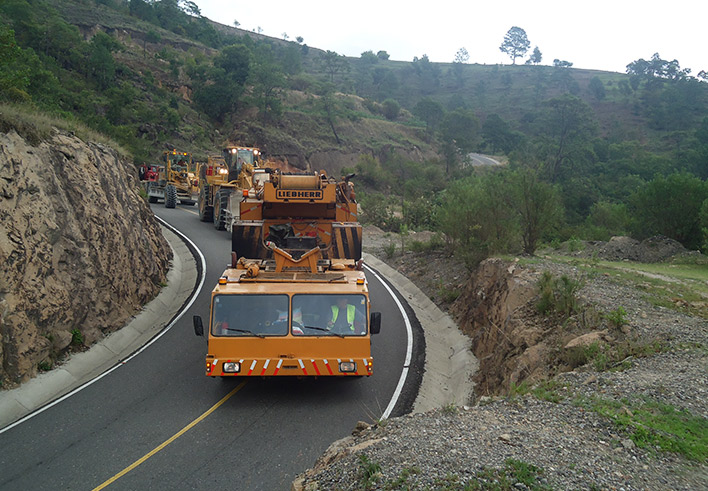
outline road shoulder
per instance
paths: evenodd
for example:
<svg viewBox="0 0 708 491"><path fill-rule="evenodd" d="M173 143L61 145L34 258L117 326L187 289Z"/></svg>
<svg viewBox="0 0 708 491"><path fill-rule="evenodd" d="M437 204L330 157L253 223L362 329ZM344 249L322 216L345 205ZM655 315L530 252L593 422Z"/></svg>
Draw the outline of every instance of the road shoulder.
<svg viewBox="0 0 708 491"><path fill-rule="evenodd" d="M472 378L479 365L471 350L471 340L460 331L452 319L438 308L420 289L404 276L371 254L363 253L365 263L382 274L403 297L413 310L424 331L426 349L425 358L425 369L420 389L413 408L413 413L421 413L450 404L461 406L471 404L474 386Z"/></svg>

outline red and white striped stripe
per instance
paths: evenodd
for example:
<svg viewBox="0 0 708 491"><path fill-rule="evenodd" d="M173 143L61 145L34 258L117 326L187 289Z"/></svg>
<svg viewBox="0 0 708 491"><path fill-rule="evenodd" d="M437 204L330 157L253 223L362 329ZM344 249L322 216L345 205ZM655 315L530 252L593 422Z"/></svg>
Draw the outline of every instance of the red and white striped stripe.
<svg viewBox="0 0 708 491"><path fill-rule="evenodd" d="M261 376L263 376L265 373L269 364L270 361L271 360L267 359L264 364L263 368L261 372Z"/></svg>

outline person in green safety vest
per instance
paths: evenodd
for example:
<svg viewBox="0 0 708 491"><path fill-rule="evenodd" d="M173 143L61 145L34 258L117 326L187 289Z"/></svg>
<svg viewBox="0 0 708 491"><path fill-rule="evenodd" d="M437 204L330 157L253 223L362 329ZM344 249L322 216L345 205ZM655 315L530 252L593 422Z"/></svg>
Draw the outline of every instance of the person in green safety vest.
<svg viewBox="0 0 708 491"><path fill-rule="evenodd" d="M365 334L365 324L362 313L353 305L348 303L347 295L337 296L336 302L330 306L331 315L327 324L327 328L335 332L342 334L353 334L358 335Z"/></svg>

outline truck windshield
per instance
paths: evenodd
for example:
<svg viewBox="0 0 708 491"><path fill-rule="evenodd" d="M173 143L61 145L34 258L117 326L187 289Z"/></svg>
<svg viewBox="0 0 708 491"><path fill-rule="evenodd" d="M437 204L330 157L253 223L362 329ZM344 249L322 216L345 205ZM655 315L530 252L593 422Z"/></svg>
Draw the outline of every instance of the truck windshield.
<svg viewBox="0 0 708 491"><path fill-rule="evenodd" d="M288 331L288 314L289 300L287 295L216 295L213 300L213 320L211 328L212 336L256 336L260 337L286 335Z"/></svg>
<svg viewBox="0 0 708 491"><path fill-rule="evenodd" d="M292 334L298 336L321 336L325 335L352 336L367 335L366 296L359 294L323 294L319 295L311 294L295 294L292 301Z"/></svg>
<svg viewBox="0 0 708 491"><path fill-rule="evenodd" d="M254 161L254 156L253 151L249 150L239 149L238 152L238 158L240 162L244 162L253 165Z"/></svg>
<svg viewBox="0 0 708 491"><path fill-rule="evenodd" d="M231 171L240 172L243 164L247 163L254 166L255 159L254 154L252 149L230 148L232 149L225 149L223 153L227 166Z"/></svg>

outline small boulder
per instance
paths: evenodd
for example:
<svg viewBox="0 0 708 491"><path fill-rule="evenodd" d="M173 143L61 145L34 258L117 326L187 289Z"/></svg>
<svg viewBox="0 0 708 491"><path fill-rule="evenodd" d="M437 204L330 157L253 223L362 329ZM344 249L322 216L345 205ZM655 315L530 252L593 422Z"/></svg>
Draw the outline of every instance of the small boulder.
<svg viewBox="0 0 708 491"><path fill-rule="evenodd" d="M565 349L571 349L577 347L586 347L596 343L604 342L607 331L594 331L577 337L568 342L565 346Z"/></svg>

